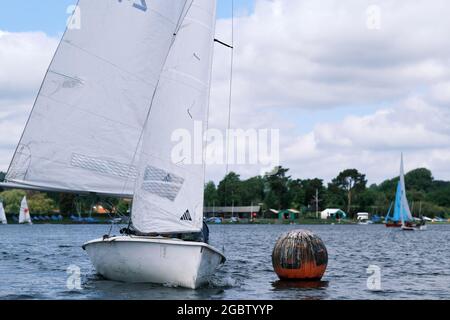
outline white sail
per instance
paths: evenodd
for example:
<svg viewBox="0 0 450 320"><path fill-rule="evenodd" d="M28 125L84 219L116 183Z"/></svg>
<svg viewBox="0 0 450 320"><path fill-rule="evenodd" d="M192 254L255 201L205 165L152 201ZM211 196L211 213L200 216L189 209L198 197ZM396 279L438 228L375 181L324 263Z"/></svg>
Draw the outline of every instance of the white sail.
<svg viewBox="0 0 450 320"><path fill-rule="evenodd" d="M207 120L215 27L216 0L194 0L182 24L163 70L158 88L152 106L144 136L142 151L140 157L139 173L134 196L132 215L133 226L142 233L156 233L160 234L197 232L202 229L203 215L203 195L204 175L203 154L196 154L199 163L193 164L190 158L175 164L171 156L174 145L171 140L173 132L181 128L193 138L194 126L200 122L205 126Z"/></svg>
<svg viewBox="0 0 450 320"><path fill-rule="evenodd" d="M32 224L31 217L27 201L26 197L25 196L22 200L20 210L19 219L19 223L22 224L26 223L31 224Z"/></svg>
<svg viewBox="0 0 450 320"><path fill-rule="evenodd" d="M406 218L408 221L412 221L413 219L410 209L408 201L406 195L405 179L404 174L404 170L403 153L401 157L400 177L401 203L401 208L402 208L400 216L401 216L401 221L403 225L405 221Z"/></svg>
<svg viewBox="0 0 450 320"><path fill-rule="evenodd" d="M135 0L131 1L103 0L80 0L74 18L79 20L72 24L80 29L69 28L65 33L47 73L28 122L15 154L6 178L8 182L63 191L92 192L119 195L132 195L136 174L136 154L144 125L160 74L181 19L187 10L188 0Z"/></svg>
<svg viewBox="0 0 450 320"><path fill-rule="evenodd" d="M0 202L0 223L3 224L7 224L7 220L3 204L4 203Z"/></svg>

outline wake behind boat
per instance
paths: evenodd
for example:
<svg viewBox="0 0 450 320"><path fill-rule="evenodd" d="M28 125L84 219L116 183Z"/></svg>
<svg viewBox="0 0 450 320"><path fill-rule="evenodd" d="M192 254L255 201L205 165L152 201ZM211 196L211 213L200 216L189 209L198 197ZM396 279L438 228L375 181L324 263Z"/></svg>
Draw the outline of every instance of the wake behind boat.
<svg viewBox="0 0 450 320"><path fill-rule="evenodd" d="M112 0L80 0L78 6L83 15L83 27L78 29L67 28L48 70L32 112L7 174L6 181L12 186L60 192L84 193L133 198L132 223L122 237L108 236L88 242L84 246L98 273L111 280L175 285L195 289L207 282L218 266L225 262L225 256L209 245L204 237L190 240L191 235L203 234L203 197L205 174L204 149L192 159L173 161L173 134L180 131L192 137L197 126L207 127L215 28L216 0L190 0L142 1L142 5Z"/></svg>

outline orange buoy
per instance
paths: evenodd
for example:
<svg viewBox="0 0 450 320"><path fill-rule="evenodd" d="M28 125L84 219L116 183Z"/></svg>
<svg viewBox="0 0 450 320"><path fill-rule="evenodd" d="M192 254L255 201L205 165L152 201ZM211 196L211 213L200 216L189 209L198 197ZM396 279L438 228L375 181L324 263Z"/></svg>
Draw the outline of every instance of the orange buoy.
<svg viewBox="0 0 450 320"><path fill-rule="evenodd" d="M326 270L328 262L328 254L325 245L321 239L310 231L302 230L297 230L285 234L281 236L275 245L272 256L272 262L275 271L281 280L320 280L323 276Z"/></svg>

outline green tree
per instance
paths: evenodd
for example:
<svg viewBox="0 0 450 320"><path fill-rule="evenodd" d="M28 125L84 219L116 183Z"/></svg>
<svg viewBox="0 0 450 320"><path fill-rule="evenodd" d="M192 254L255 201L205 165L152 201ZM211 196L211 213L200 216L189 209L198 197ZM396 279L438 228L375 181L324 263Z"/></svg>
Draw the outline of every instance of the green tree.
<svg viewBox="0 0 450 320"><path fill-rule="evenodd" d="M426 195L426 198L427 202L433 203L439 206L448 207L450 208L450 186L445 186L433 191Z"/></svg>
<svg viewBox="0 0 450 320"><path fill-rule="evenodd" d="M300 179L295 179L297 180L290 180L289 183L289 198L291 202L290 205L291 208L300 210L306 205L305 200L305 190Z"/></svg>
<svg viewBox="0 0 450 320"><path fill-rule="evenodd" d="M5 173L0 171L0 182L4 182L6 175ZM4 189L0 187L0 192L4 191Z"/></svg>
<svg viewBox="0 0 450 320"><path fill-rule="evenodd" d="M18 214L20 209L20 205L23 198L26 194L26 192L19 190L9 190L1 193L0 194L0 200L2 200L6 212L12 214Z"/></svg>
<svg viewBox="0 0 450 320"><path fill-rule="evenodd" d="M304 190L305 197L304 201L305 205L308 205L314 207L314 211L316 205L315 201L316 193L318 190L318 195L320 200L324 201L326 197L326 190L323 183L323 180L319 179L315 178L317 179L311 179L303 180L302 182L302 186ZM319 210L320 208L320 202L319 204Z"/></svg>
<svg viewBox="0 0 450 320"><path fill-rule="evenodd" d="M380 192L373 186L360 192L354 199L355 207L357 207L359 212L368 212L373 214L378 213L378 205L384 208L386 205L386 201L383 193ZM380 213L383 208L379 208Z"/></svg>
<svg viewBox="0 0 450 320"><path fill-rule="evenodd" d="M354 169L347 169L342 172L334 179L332 181L331 185L346 192L347 200L346 198L347 206L347 213L353 217L351 207L352 209L352 203L353 197L357 196L357 194L365 190L366 188L367 181L364 174L361 174L358 170Z"/></svg>
<svg viewBox="0 0 450 320"><path fill-rule="evenodd" d="M59 207L61 214L68 215L73 214L76 212L75 203L75 195L73 194L62 193L60 194L59 203Z"/></svg>
<svg viewBox="0 0 450 320"><path fill-rule="evenodd" d="M268 208L281 209L287 209L291 202L289 191L290 176L287 176L288 169L278 166L271 174L267 174L265 178L266 182L266 196L265 203Z"/></svg>
<svg viewBox="0 0 450 320"><path fill-rule="evenodd" d="M55 202L51 199L44 193L34 193L29 197L28 202L29 208L31 213L34 214L48 214L55 210Z"/></svg>
<svg viewBox="0 0 450 320"><path fill-rule="evenodd" d="M325 199L326 207L331 208L344 208L346 204L346 196L345 191L340 188L336 185L331 183L329 183L326 191L326 195Z"/></svg>
<svg viewBox="0 0 450 320"><path fill-rule="evenodd" d="M230 172L219 184L218 189L218 195L221 206L229 206L233 205L237 206L241 205L241 200L240 189L241 183L240 176L234 172Z"/></svg>
<svg viewBox="0 0 450 320"><path fill-rule="evenodd" d="M252 205L250 204L257 205L263 202L265 197L265 192L264 194L265 186L264 180L261 176L257 176L244 181L242 181L240 189L242 205L247 206Z"/></svg>
<svg viewBox="0 0 450 320"><path fill-rule="evenodd" d="M405 183L409 189L414 190L420 191L427 192L432 188L434 179L430 170L423 168L418 168L420 169L416 169L409 172L405 175Z"/></svg>
<svg viewBox="0 0 450 320"><path fill-rule="evenodd" d="M122 215L126 215L128 214L128 210L130 210L130 206L131 202L123 199L119 199L116 209L118 211L116 212Z"/></svg>
<svg viewBox="0 0 450 320"><path fill-rule="evenodd" d="M205 185L204 198L205 206L210 207L214 206L219 205L219 199L218 195L217 188L214 182L210 181Z"/></svg>

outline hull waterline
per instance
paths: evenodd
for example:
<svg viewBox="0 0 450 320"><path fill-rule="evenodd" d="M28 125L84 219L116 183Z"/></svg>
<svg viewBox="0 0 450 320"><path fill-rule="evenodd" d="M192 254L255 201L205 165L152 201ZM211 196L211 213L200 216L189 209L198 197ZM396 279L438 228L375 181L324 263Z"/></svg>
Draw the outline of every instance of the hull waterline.
<svg viewBox="0 0 450 320"><path fill-rule="evenodd" d="M94 240L83 245L98 273L109 280L133 283L152 283L196 289L207 283L218 267L225 262L225 258L219 251L204 243L183 241L177 239L134 237L116 237Z"/></svg>
<svg viewBox="0 0 450 320"><path fill-rule="evenodd" d="M401 228L402 226L402 224L400 223L387 223L384 225L388 228Z"/></svg>

